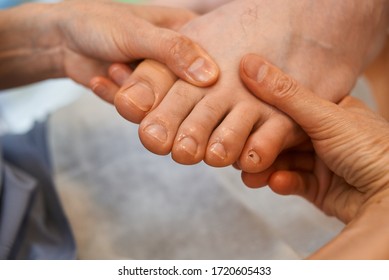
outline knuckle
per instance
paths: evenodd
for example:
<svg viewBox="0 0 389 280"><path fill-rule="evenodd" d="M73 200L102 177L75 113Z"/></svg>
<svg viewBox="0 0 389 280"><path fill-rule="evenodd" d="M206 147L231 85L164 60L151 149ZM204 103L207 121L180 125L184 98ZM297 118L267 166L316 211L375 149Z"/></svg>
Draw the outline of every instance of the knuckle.
<svg viewBox="0 0 389 280"><path fill-rule="evenodd" d="M285 75L277 74L273 80L272 87L274 94L278 99L287 99L292 98L299 92L299 88L297 82L289 76Z"/></svg>
<svg viewBox="0 0 389 280"><path fill-rule="evenodd" d="M223 106L214 102L212 101L214 100L206 100L202 105L204 109L203 111L206 115L206 119L211 120L215 122L219 120L224 114L224 110Z"/></svg>
<svg viewBox="0 0 389 280"><path fill-rule="evenodd" d="M174 58L183 58L188 52L194 48L194 43L188 38L182 35L178 35L170 39L169 44L169 49L168 51L170 55Z"/></svg>

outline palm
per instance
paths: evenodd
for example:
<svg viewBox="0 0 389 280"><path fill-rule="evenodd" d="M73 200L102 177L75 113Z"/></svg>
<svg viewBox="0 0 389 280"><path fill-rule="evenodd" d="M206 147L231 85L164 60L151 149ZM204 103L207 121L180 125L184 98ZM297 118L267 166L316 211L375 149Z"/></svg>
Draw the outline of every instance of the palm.
<svg viewBox="0 0 389 280"><path fill-rule="evenodd" d="M332 172L317 156L315 160L315 165L311 173L305 176L313 176L314 185L306 186L307 195L301 194L307 199L313 203L325 213L332 216L335 216L344 222L349 222L356 214L358 208L363 204L364 194L349 184L341 177Z"/></svg>

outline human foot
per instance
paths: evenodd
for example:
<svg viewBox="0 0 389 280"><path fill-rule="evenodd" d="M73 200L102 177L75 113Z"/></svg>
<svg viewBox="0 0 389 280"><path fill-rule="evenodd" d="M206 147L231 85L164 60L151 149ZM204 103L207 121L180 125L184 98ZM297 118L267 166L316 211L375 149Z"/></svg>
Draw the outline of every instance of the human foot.
<svg viewBox="0 0 389 280"><path fill-rule="evenodd" d="M140 138L146 148L157 154L167 154L172 152L172 157L178 162L185 164L195 164L203 159L212 166L226 166L238 160L241 168L248 172L257 172L268 167L280 151L298 142L302 136L291 121L284 115L253 97L242 84L238 75L239 62L243 54L252 52L259 53L284 69L302 83L328 99L335 101L344 96L351 88L366 58L363 54L371 54L375 48L370 45L372 41L371 30L382 29L383 21L374 21L375 26L368 26L357 20L358 36L350 33L348 27L354 22L344 22L345 17L353 17L344 14L346 7L331 13L322 13L323 5L336 4L328 2L309 6L310 1L301 1L297 3L283 0L275 1L262 1L247 0L235 1L189 23L182 31L186 35L203 46L221 67L222 74L216 85L206 89L200 89L179 80L167 94L160 90L146 107L136 107L132 100L143 96L140 92L128 88L120 91L115 100L115 104L119 111L125 118L137 122L143 119L139 129ZM148 65L134 71L137 77L148 77ZM304 14L317 14L314 20L309 17L297 16ZM339 36L339 25L345 29L344 36ZM381 35L376 35L373 41L377 45ZM163 75L156 78L164 85ZM328 26L328 17L334 19ZM355 49L355 43L359 39L359 46ZM166 84L170 84L172 80L168 78ZM369 36L360 35L371 32ZM324 21L327 25L323 28Z"/></svg>
<svg viewBox="0 0 389 280"><path fill-rule="evenodd" d="M189 9L196 12L202 14L210 11L222 5L232 1L233 0L195 0L197 1L191 0L147 0L146 2L147 4L163 6L179 7Z"/></svg>

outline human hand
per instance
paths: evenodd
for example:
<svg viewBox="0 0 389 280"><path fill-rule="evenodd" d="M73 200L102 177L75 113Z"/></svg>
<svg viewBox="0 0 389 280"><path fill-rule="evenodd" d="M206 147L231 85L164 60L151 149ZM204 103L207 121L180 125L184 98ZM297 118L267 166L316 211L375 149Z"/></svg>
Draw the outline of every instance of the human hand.
<svg viewBox="0 0 389 280"><path fill-rule="evenodd" d="M64 77L69 77L77 82L87 86L92 77L100 75L106 75L108 66L113 62L129 63L136 60L147 58L152 58L164 64L179 77L198 86L207 86L217 81L218 67L202 48L184 36L174 31L196 16L187 10L159 7L132 5L110 1L64 1L53 4L45 4L31 3L12 9L2 11L1 28L2 26L0 56L2 64L0 74L3 87L14 86L49 78ZM14 76L16 69L18 71L17 80Z"/></svg>
<svg viewBox="0 0 389 280"><path fill-rule="evenodd" d="M370 2L361 2L357 5L350 0L339 6L337 1L314 2L310 1L263 1L245 0L233 2L189 22L181 31L204 47L214 57L221 69L222 75L215 85L206 89L199 89L179 80L172 86L175 80L164 70L153 62L145 61L130 75L114 98L116 107L121 115L130 121L140 124L139 132L142 143L152 152L165 155L171 152L174 160L184 164L193 164L203 160L213 166L227 166L238 160L241 168L249 172L257 172L267 169L281 151L294 145L303 139L302 134L290 119L259 100L255 100L242 84L237 74L240 59L244 53L260 53L279 65L300 82L312 89L318 94L332 101L338 101L348 93L368 57L372 56L379 47L385 24L384 16L371 20L366 16L367 10L380 15L380 7L371 9ZM324 9L332 5L335 9ZM150 84L159 86L150 88Z"/></svg>
<svg viewBox="0 0 389 280"><path fill-rule="evenodd" d="M337 217L344 222L348 223L358 215L380 204L385 207L389 207L389 125L387 121L368 109L363 103L352 97L346 97L337 105L317 96L309 90L299 85L296 81L262 59L254 55L247 55L242 60L240 71L241 79L254 95L283 112L301 126L311 140L312 146L289 150L280 155L271 167L260 173L252 174L243 172L242 177L245 184L251 187L260 187L268 184L273 191L282 194L297 194L312 202L326 213Z"/></svg>
<svg viewBox="0 0 389 280"><path fill-rule="evenodd" d="M91 2L81 1L71 1L63 3L64 7L58 7L66 12L58 26L65 39L63 43L66 47L64 54L64 71L69 76L85 85L89 84L90 79L97 74L105 73L107 62L127 62L144 58L152 58L165 64L179 77L198 86L204 86L209 85L216 81L218 72L217 67L203 49L185 37L173 31L178 29L188 21L196 16L185 10L178 9L124 4L112 2L98 1ZM204 59L204 64L198 69L190 66L199 59ZM103 67L103 72L98 70L96 63ZM82 64L82 71L79 70Z"/></svg>

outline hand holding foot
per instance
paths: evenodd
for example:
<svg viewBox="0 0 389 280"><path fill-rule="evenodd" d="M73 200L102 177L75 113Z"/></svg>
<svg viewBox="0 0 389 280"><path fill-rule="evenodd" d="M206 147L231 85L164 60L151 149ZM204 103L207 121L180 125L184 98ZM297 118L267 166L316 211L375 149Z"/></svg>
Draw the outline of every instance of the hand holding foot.
<svg viewBox="0 0 389 280"><path fill-rule="evenodd" d="M127 119L136 123L141 122L139 130L140 138L146 148L157 154L171 154L178 163L193 164L203 160L213 166L227 166L238 160L241 169L250 172L257 172L268 168L281 151L298 143L303 139L303 135L290 119L259 100L254 99L241 82L237 72L241 57L246 53L260 53L285 69L299 81L327 99L338 101L348 93L365 62L379 49L381 38L385 36L386 19L377 4L372 8L370 2L356 5L350 0L339 6L337 1L316 2L306 1L266 1L244 0L230 3L192 21L181 30L184 34L200 44L213 56L221 69L222 75L216 84L206 89L199 89L180 80L167 92L165 91L174 81L170 74L165 73L162 67L147 60L135 70L115 97L115 104L120 114ZM366 16L368 10L379 17L373 21ZM147 93L147 104L142 104L141 100ZM314 14L318 17L306 16ZM150 72L157 78L152 78Z"/></svg>
<svg viewBox="0 0 389 280"><path fill-rule="evenodd" d="M106 75L107 67L113 62L119 62L128 63L135 60L147 58L152 58L165 64L179 77L198 86L207 86L217 81L218 71L217 66L205 51L186 37L174 31L195 16L192 12L170 8L138 6L108 1L97 1L92 5L90 1L65 1L53 4L42 4L34 3L22 5L13 9L1 11L1 24L4 28L1 33L1 54L0 59L1 65L6 65L1 70L2 78L0 82L2 87L10 87L49 78L68 77L84 85L89 85L90 78L100 75ZM18 80L15 79L14 71L18 71Z"/></svg>
<svg viewBox="0 0 389 280"><path fill-rule="evenodd" d="M319 97L276 68L255 55L247 55L241 62L241 77L249 89L260 99L279 109L299 124L309 137L313 146L313 150L290 150L282 154L269 169L257 174L243 173L243 180L248 186L256 187L268 184L275 192L283 194L297 194L312 202L327 214L335 216L350 225L333 241L314 255L315 258L387 258L389 254L385 245L389 239L387 233L389 223L385 223L389 209L389 177L388 173L389 159L389 122L372 112L361 102L351 97L346 97L337 105Z"/></svg>

